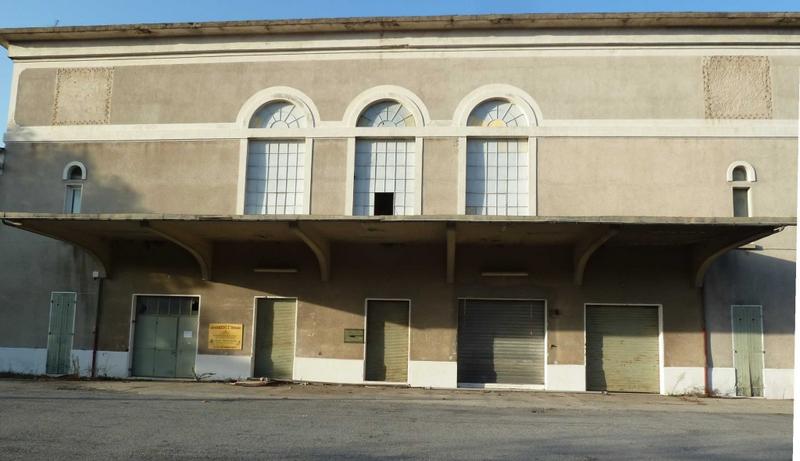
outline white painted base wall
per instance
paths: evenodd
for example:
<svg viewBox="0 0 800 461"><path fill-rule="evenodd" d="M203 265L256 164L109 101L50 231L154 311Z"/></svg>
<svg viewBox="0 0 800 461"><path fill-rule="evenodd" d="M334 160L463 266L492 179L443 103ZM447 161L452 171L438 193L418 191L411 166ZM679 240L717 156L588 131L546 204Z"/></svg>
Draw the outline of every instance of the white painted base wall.
<svg viewBox="0 0 800 461"><path fill-rule="evenodd" d="M92 355L93 355L91 350L73 350L71 354L71 359L73 370L73 374L75 371L74 367L77 367L79 371L79 375L83 377L91 376L92 360Z"/></svg>
<svg viewBox="0 0 800 461"><path fill-rule="evenodd" d="M409 361L409 382L412 387L439 388L444 388L451 389L457 387L457 362L443 361Z"/></svg>
<svg viewBox="0 0 800 461"><path fill-rule="evenodd" d="M663 367L663 394L671 395L694 394L705 394L705 367Z"/></svg>
<svg viewBox="0 0 800 461"><path fill-rule="evenodd" d="M129 367L130 361L128 352L108 351L98 351L97 356L97 360L96 373L98 377L122 378L126 378L130 376Z"/></svg>
<svg viewBox="0 0 800 461"><path fill-rule="evenodd" d="M46 370L47 348L5 348L0 348L0 372L7 372L25 374L40 375L45 374Z"/></svg>
<svg viewBox="0 0 800 461"><path fill-rule="evenodd" d="M576 392L582 392L586 390L586 382L585 378L586 374L584 365L564 364L548 364L546 370L546 390L553 391Z"/></svg>
<svg viewBox="0 0 800 461"><path fill-rule="evenodd" d="M730 397L736 395L736 376L735 369L731 367L715 367L710 369L710 373L709 386L711 394L717 396L723 396Z"/></svg>
<svg viewBox="0 0 800 461"><path fill-rule="evenodd" d="M294 366L294 378L298 381L303 381L329 383L354 384L363 383L363 360L357 359L342 359L320 358L295 357Z"/></svg>
<svg viewBox="0 0 800 461"><path fill-rule="evenodd" d="M46 375L47 348L0 348L0 372L9 372L34 375ZM109 377L124 378L129 376L128 369L128 352L98 351L96 372L98 377ZM79 366L80 376L87 377L91 375L92 359L92 350L72 350L71 357L72 364Z"/></svg>
<svg viewBox="0 0 800 461"><path fill-rule="evenodd" d="M208 373L211 375L205 377L206 380L223 380L232 379L236 380L249 378L251 371L251 357L248 355L223 355L197 354L195 364L195 373L200 376Z"/></svg>
<svg viewBox="0 0 800 461"><path fill-rule="evenodd" d="M296 357L294 367L294 379L298 381L349 384L363 384L363 360ZM457 388L457 363L446 361L409 361L409 384L414 387L439 388ZM199 354L196 359L195 369L198 374L213 373L207 380L244 379L251 375L251 356L238 356ZM36 375L44 375L46 371L47 350L43 348L6 348L0 348L0 371ZM663 372L664 394L702 393L704 389L704 367L664 367ZM585 391L585 367L581 365L548 364L546 390L577 392ZM793 399L794 381L794 369L768 369L764 371L764 397L768 399ZM129 352L98 351L96 371L99 377L129 378ZM717 396L735 396L735 369L726 367L717 367L710 370L709 385ZM74 350L72 354L73 363L79 363L81 376L90 376L92 350Z"/></svg>
<svg viewBox="0 0 800 461"><path fill-rule="evenodd" d="M775 369L765 368L763 373L764 389L764 397L768 399L792 399L794 388L794 369ZM712 368L710 375L710 386L716 395L721 396L736 396L736 374L734 368L724 367Z"/></svg>
<svg viewBox="0 0 800 461"><path fill-rule="evenodd" d="M764 397L768 399L792 399L794 391L794 369L776 369L764 368Z"/></svg>

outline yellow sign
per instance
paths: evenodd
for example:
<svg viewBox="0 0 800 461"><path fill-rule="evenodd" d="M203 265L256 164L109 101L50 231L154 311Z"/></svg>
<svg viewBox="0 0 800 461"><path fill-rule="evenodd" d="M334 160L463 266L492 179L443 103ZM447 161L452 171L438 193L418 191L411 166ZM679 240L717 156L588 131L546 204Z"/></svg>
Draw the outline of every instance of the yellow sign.
<svg viewBox="0 0 800 461"><path fill-rule="evenodd" d="M229 349L242 350L243 324L215 323L209 324L208 345L208 349Z"/></svg>

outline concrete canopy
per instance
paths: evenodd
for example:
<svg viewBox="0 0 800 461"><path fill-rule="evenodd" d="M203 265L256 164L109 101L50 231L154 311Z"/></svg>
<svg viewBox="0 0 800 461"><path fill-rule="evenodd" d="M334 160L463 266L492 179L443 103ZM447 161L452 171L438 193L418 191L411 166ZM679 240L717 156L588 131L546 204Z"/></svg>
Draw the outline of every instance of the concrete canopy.
<svg viewBox="0 0 800 461"><path fill-rule="evenodd" d="M0 212L4 224L77 245L92 254L100 266L100 277L110 276L112 264L111 242L140 241L169 241L187 250L199 264L202 279L211 280L214 244L224 242L304 242L318 259L322 281L328 280L330 272L331 245L338 243L411 244L446 243L447 279L452 284L456 250L459 245L564 246L573 248L574 283L582 284L584 270L592 254L601 246L674 247L686 250L690 253L692 276L695 286L702 286L704 275L711 262L726 251L757 240L796 224L796 218L668 218L646 217L487 217L481 216L351 217L239 215L212 216L148 214L53 214Z"/></svg>

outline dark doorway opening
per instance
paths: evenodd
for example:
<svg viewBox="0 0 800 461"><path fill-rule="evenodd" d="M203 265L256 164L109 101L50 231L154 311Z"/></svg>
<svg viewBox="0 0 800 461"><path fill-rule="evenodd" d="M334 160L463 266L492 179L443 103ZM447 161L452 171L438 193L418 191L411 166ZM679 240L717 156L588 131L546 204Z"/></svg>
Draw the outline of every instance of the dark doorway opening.
<svg viewBox="0 0 800 461"><path fill-rule="evenodd" d="M394 193L388 192L379 192L375 193L374 208L374 216L384 216L393 215L394 207Z"/></svg>

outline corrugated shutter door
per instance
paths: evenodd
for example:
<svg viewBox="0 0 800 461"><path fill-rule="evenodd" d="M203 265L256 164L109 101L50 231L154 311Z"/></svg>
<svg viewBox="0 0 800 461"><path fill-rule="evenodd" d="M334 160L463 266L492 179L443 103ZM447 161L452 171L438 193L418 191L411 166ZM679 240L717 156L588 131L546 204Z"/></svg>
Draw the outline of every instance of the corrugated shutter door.
<svg viewBox="0 0 800 461"><path fill-rule="evenodd" d="M267 377L275 379L291 380L293 376L294 342L295 338L295 316L296 300L280 300L258 299L256 343L256 355L254 375L258 377Z"/></svg>
<svg viewBox="0 0 800 461"><path fill-rule="evenodd" d="M458 382L463 383L540 384L544 384L544 341L545 333L543 301L468 300L461 302L459 316L458 349Z"/></svg>
<svg viewBox="0 0 800 461"><path fill-rule="evenodd" d="M600 390L630 392L659 392L659 343L658 308L637 306L587 306L586 317L586 334L587 390Z"/></svg>
<svg viewBox="0 0 800 461"><path fill-rule="evenodd" d="M365 377L366 381L407 382L409 327L409 314L408 303L403 301L369 301L367 315L367 347Z"/></svg>

